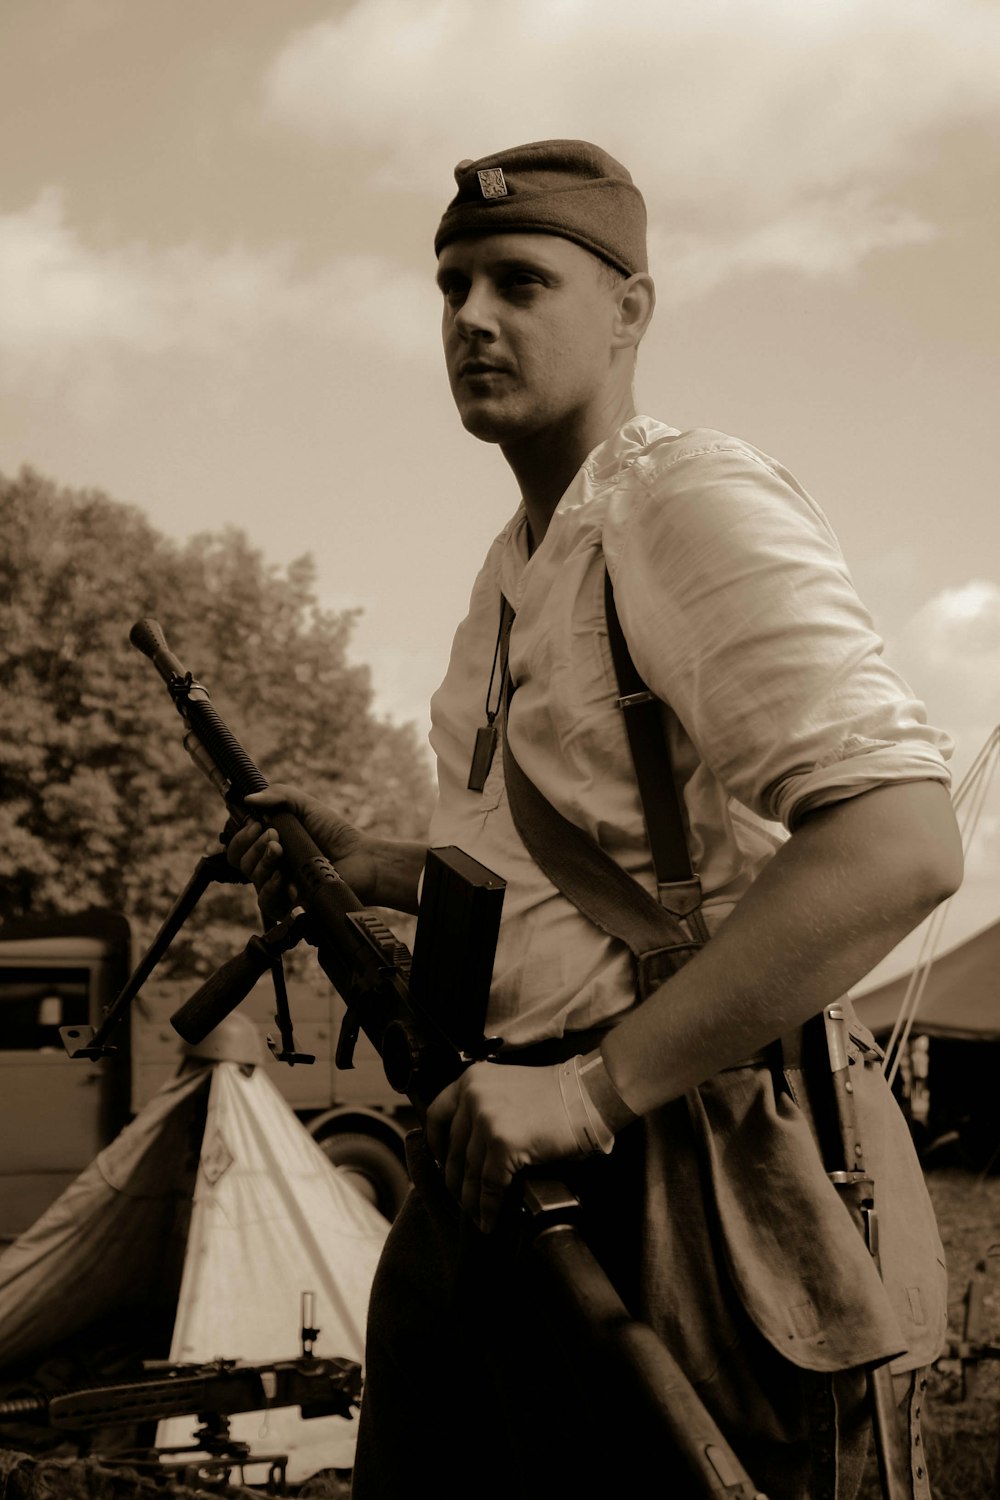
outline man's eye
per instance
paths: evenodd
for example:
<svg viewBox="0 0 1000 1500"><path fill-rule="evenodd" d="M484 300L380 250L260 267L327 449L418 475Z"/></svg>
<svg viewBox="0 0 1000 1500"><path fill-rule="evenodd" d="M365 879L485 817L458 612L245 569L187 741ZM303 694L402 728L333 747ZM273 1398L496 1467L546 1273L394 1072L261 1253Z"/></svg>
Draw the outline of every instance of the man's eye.
<svg viewBox="0 0 1000 1500"><path fill-rule="evenodd" d="M443 284L440 289L444 299L449 305L453 306L460 305L466 294L467 288L462 284L456 282Z"/></svg>
<svg viewBox="0 0 1000 1500"><path fill-rule="evenodd" d="M525 271L512 273L507 279L506 286L514 290L523 290L540 286L540 280L535 274Z"/></svg>

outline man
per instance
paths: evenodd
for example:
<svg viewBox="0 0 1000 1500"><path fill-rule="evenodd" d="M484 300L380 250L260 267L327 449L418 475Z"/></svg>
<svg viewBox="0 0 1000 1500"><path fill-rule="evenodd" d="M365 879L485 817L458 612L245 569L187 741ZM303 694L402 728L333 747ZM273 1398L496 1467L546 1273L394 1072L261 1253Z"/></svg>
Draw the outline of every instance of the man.
<svg viewBox="0 0 1000 1500"><path fill-rule="evenodd" d="M713 431L680 432L634 412L634 355L654 309L641 196L621 164L587 142L552 140L461 163L436 239L446 368L466 430L500 447L520 490L520 508L488 553L431 712L440 791L429 843L458 845L508 881L488 1026L505 1039L501 1062L475 1064L431 1105L416 1187L393 1230L374 1289L355 1487L356 1500L399 1495L413 1482L441 1495L603 1494L632 1453L626 1423L610 1433L571 1359L561 1364L538 1286L488 1253L517 1171L534 1163L581 1159L595 1248L627 1301L663 1335L755 1480L772 1498L855 1494L863 1458L861 1365L896 1356L909 1369L933 1359L944 1332L940 1246L906 1134L862 1039L851 1048L865 1154L880 1169L887 1292L819 1160L798 1059L772 1050L851 986L960 883L961 853L947 789L946 740L887 666L823 515L787 471L745 443ZM546 799L652 896L658 893L607 640L605 569L634 665L665 709L669 752L704 904L682 918L692 939L711 934L694 957L638 1004L632 954L579 911L537 864L515 827L497 737ZM255 805L290 804L364 900L414 911L424 848L369 838L294 789L271 789ZM254 879L266 910L283 899L276 837L252 824L233 841L231 856ZM434 1172L437 1161L450 1194L483 1231L473 1251Z"/></svg>

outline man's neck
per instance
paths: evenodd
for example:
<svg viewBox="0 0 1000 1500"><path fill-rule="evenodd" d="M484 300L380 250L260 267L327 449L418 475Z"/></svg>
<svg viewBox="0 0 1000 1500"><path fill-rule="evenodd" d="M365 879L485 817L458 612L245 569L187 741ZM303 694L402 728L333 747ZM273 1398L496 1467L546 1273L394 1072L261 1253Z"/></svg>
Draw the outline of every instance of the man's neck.
<svg viewBox="0 0 1000 1500"><path fill-rule="evenodd" d="M630 394L613 408L567 424L564 429L546 429L516 444L502 446L502 451L519 485L528 520L531 551L538 547L546 534L549 523L562 497L589 453L618 430L636 412Z"/></svg>

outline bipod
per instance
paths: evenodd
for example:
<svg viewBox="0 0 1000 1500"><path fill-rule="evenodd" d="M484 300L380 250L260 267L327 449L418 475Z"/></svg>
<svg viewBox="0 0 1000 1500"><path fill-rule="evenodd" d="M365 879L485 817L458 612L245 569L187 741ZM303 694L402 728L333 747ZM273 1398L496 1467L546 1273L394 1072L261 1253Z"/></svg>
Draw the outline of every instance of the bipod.
<svg viewBox="0 0 1000 1500"><path fill-rule="evenodd" d="M247 1485L245 1468L267 1464L266 1494L283 1497L287 1492L287 1472L288 1456L284 1454L255 1454L248 1443L232 1437L229 1419L226 1415L210 1412L198 1414L198 1424L187 1444L157 1448L161 1468L184 1484L193 1488L228 1483L232 1469L239 1469L241 1485Z"/></svg>
<svg viewBox="0 0 1000 1500"><path fill-rule="evenodd" d="M229 864L224 851L203 856L145 953L114 1000L107 1006L99 1026L71 1025L59 1027L59 1036L71 1059L99 1059L116 1054L118 1050L108 1039L210 884L245 884L247 879ZM265 954L264 962L254 967L252 980L232 1002L225 1014L239 1004L267 968L271 970L276 1000L275 1020L281 1035L280 1051L268 1035L268 1046L279 1061L312 1063L315 1056L296 1051L280 955L303 937L304 919L291 918L266 934L251 939L246 951L257 945ZM249 973L243 954L228 963L206 982L187 1005L191 1005L207 992L214 995L231 983L234 966L243 965L239 974Z"/></svg>
<svg viewBox="0 0 1000 1500"><path fill-rule="evenodd" d="M694 1388L654 1329L631 1315L576 1226L579 1199L563 1182L527 1173L524 1178L522 1203L529 1220L532 1247L553 1275L572 1310L584 1319L615 1367L615 1373L635 1399L638 1409L659 1427L682 1458L701 1496L734 1500L768 1500L751 1479Z"/></svg>
<svg viewBox="0 0 1000 1500"><path fill-rule="evenodd" d="M99 1028L80 1026L64 1026L59 1028L60 1037L69 1057L96 1059L116 1053L118 1048L107 1044L108 1037L162 957L203 894L212 883L244 883L244 877L229 865L223 852L201 857L192 876L171 909L155 937L123 988L107 1008Z"/></svg>
<svg viewBox="0 0 1000 1500"><path fill-rule="evenodd" d="M263 934L254 934L241 952L220 967L171 1018L172 1027L189 1043L196 1043L245 999L265 972L271 971L277 1006L275 1017L281 1036L281 1051L269 1035L268 1046L277 1059L285 1062L311 1064L316 1060L314 1055L297 1052L295 1045L281 960L282 955L308 935L309 921L305 912L298 910ZM212 1024L205 1026L206 1016Z"/></svg>
<svg viewBox="0 0 1000 1500"><path fill-rule="evenodd" d="M281 1041L280 1050L269 1032L266 1037L268 1047L275 1059L293 1065L297 1063L310 1064L315 1061L315 1055L299 1053L296 1049L283 967L280 956L272 960L270 967L276 1003L276 1009L274 1019L277 1024Z"/></svg>

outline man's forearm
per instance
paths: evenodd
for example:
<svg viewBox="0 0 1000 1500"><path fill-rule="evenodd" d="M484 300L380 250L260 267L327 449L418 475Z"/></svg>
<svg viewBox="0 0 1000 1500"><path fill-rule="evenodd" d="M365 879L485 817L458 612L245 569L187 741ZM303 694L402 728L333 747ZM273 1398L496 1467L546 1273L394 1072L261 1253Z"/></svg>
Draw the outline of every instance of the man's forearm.
<svg viewBox="0 0 1000 1500"><path fill-rule="evenodd" d="M820 811L808 818L773 858L708 945L608 1035L602 1048L609 1074L628 1106L641 1114L673 1098L796 1027L855 984L960 883L962 866L961 847L946 787L929 781L885 786Z"/></svg>
<svg viewBox="0 0 1000 1500"><path fill-rule="evenodd" d="M390 839L371 839L370 846L376 867L374 895L370 904L415 914L418 908L418 885L427 853L427 844L418 842Z"/></svg>

